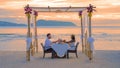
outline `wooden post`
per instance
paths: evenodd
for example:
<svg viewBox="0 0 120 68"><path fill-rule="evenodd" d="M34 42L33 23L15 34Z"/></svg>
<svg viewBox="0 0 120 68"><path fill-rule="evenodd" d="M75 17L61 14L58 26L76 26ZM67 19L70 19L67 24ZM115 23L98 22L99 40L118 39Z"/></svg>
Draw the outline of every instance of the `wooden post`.
<svg viewBox="0 0 120 68"><path fill-rule="evenodd" d="M37 22L37 17L35 15L35 39L36 51L38 54L38 43L37 32L37 24L36 20Z"/></svg>
<svg viewBox="0 0 120 68"><path fill-rule="evenodd" d="M83 39L83 27L82 16L81 17L81 36L82 40L81 38L82 44L82 53L84 53L84 46L83 42L84 44Z"/></svg>
<svg viewBox="0 0 120 68"><path fill-rule="evenodd" d="M87 39L87 32L86 30L85 37L85 53L87 56L87 42L88 44Z"/></svg>
<svg viewBox="0 0 120 68"><path fill-rule="evenodd" d="M27 20L28 18L28 37L30 37L30 31L31 33L30 28L30 17L28 16Z"/></svg>
<svg viewBox="0 0 120 68"><path fill-rule="evenodd" d="M30 32L30 16L27 16L28 26L28 35L27 33L28 37L32 37L30 35L31 30ZM30 49L25 53L27 53L26 58L27 56L27 61L30 61Z"/></svg>
<svg viewBox="0 0 120 68"><path fill-rule="evenodd" d="M32 57L34 54L34 46L32 41L31 44L30 50ZM30 35L32 39L32 32Z"/></svg>
<svg viewBox="0 0 120 68"><path fill-rule="evenodd" d="M89 60L90 60L94 59L92 57L92 54L93 56L92 51L90 47L91 46L89 42L88 45L89 46L88 49L89 49L88 54ZM91 16L89 16L89 36L90 38L92 34L91 21Z"/></svg>
<svg viewBox="0 0 120 68"><path fill-rule="evenodd" d="M27 44L28 46L28 41L32 42L31 36L30 23L31 15L30 15L32 10L29 6L29 4L26 4L28 5L24 8L26 16L27 16L27 22L28 26L26 27L28 27L27 34L27 39L26 42L27 40ZM31 52L30 54L31 50L30 52L32 43L30 43L30 47L28 49L27 47L26 56L27 61L30 61L30 56Z"/></svg>
<svg viewBox="0 0 120 68"><path fill-rule="evenodd" d="M35 52L35 43L34 45L35 41L32 41L31 46L31 55L34 56ZM33 22L33 14L32 16L32 24ZM32 37L32 32L31 35ZM33 29L34 29L34 28L33 27Z"/></svg>
<svg viewBox="0 0 120 68"><path fill-rule="evenodd" d="M30 61L30 49L26 51L26 60L29 61Z"/></svg>
<svg viewBox="0 0 120 68"><path fill-rule="evenodd" d="M84 44L83 39L83 26L82 15L83 11L79 11L79 17L81 21L81 36L82 48L82 53L84 53L84 45L83 42Z"/></svg>
<svg viewBox="0 0 120 68"><path fill-rule="evenodd" d="M89 36L90 38L92 34L91 25L91 17L89 15Z"/></svg>

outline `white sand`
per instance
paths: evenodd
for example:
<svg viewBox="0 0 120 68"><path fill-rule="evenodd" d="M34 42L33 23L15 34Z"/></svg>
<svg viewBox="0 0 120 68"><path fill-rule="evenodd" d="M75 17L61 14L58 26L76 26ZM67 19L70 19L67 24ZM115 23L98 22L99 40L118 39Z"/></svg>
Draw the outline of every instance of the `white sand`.
<svg viewBox="0 0 120 68"><path fill-rule="evenodd" d="M46 55L46 57L44 60L42 57L42 52L40 52L34 56L32 60L30 62L26 62L25 59L25 52L22 52L18 51L20 52L15 51L17 52L13 51L10 52L6 51L0 51L0 68L120 68L120 51L110 50L104 51L106 50L99 50L97 51L96 51L93 62L90 62L86 56L80 52L79 53L79 58L77 59L74 54L70 54L70 58L68 59L52 59L50 58L50 54Z"/></svg>

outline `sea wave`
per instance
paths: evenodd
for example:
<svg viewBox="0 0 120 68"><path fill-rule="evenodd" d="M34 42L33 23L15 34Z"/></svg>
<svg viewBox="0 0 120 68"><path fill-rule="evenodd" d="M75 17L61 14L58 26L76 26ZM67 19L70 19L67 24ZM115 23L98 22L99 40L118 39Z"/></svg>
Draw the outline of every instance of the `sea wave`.
<svg viewBox="0 0 120 68"><path fill-rule="evenodd" d="M112 34L104 33L100 33L98 34L93 34L93 36L95 39L96 40L100 40L113 41L120 41L120 34ZM6 41L19 40L20 39L21 40L25 40L27 35L17 34L0 34L0 42ZM52 35L53 39L60 38L60 37L64 38L67 37L65 38L70 37L71 34L58 34L56 35L54 34ZM40 39L45 39L46 37L46 35L44 34L40 34L40 36L39 34L37 38ZM76 36L75 34L76 38L80 38L81 34L76 34ZM34 39L36 37L33 36L32 38Z"/></svg>
<svg viewBox="0 0 120 68"><path fill-rule="evenodd" d="M81 28L81 26L36 26L39 28ZM105 29L103 28L116 29L120 29L120 26L92 26L92 28L100 28ZM15 26L17 27L13 26L15 27L11 26L0 26L0 28L28 28L25 26ZM88 28L88 26L83 26L86 28ZM34 28L34 26L31 27Z"/></svg>

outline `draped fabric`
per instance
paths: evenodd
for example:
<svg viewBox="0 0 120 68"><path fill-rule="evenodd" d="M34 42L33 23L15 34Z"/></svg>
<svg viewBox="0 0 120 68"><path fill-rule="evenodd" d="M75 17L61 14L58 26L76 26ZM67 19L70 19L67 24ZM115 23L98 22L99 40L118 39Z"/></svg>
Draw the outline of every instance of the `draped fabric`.
<svg viewBox="0 0 120 68"><path fill-rule="evenodd" d="M95 42L94 38L90 37L89 36L88 41L90 44L90 50L94 51L94 40Z"/></svg>
<svg viewBox="0 0 120 68"><path fill-rule="evenodd" d="M26 40L26 48L28 51L31 45L32 39L32 38L28 37Z"/></svg>

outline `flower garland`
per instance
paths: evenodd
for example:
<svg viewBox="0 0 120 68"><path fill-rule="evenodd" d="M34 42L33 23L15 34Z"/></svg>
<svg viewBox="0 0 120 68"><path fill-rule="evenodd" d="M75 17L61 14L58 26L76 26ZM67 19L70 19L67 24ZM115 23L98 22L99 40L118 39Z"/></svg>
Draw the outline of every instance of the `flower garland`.
<svg viewBox="0 0 120 68"><path fill-rule="evenodd" d="M79 11L79 18L82 18L82 11Z"/></svg>
<svg viewBox="0 0 120 68"><path fill-rule="evenodd" d="M38 15L38 12L36 11L34 11L35 19Z"/></svg>
<svg viewBox="0 0 120 68"><path fill-rule="evenodd" d="M93 7L90 3L89 7L87 7L88 16L91 17L92 17L92 15L93 11L97 11L94 9L93 8Z"/></svg>
<svg viewBox="0 0 120 68"><path fill-rule="evenodd" d="M28 6L30 5L27 5L24 10L25 10L26 17L27 15L28 17L29 19L30 17L31 12L32 14L32 9Z"/></svg>

